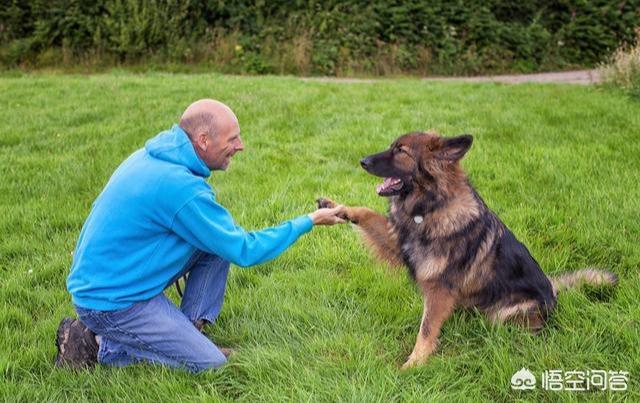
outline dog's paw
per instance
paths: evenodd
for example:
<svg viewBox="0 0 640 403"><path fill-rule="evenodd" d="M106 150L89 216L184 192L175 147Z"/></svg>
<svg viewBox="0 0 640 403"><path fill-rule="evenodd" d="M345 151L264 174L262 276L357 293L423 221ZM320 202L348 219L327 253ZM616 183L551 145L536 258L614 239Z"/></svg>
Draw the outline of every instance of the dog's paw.
<svg viewBox="0 0 640 403"><path fill-rule="evenodd" d="M318 198L316 201L318 208L332 208L337 206L337 203L336 203L330 199L326 198Z"/></svg>
<svg viewBox="0 0 640 403"><path fill-rule="evenodd" d="M326 198L318 198L316 201L318 208L334 208L338 206L339 204L330 199ZM355 222L351 216L349 215L348 211L345 213L338 214L338 218L339 217L347 221L349 221L355 223Z"/></svg>
<svg viewBox="0 0 640 403"><path fill-rule="evenodd" d="M426 364L428 357L421 358L417 358L412 356L410 356L405 363L401 366L401 370L406 370L417 367L418 366Z"/></svg>

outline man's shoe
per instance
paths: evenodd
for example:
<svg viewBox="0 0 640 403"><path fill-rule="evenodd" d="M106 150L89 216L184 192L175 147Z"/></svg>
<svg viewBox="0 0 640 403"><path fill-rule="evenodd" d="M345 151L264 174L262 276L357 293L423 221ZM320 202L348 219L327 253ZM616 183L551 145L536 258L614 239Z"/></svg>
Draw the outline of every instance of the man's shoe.
<svg viewBox="0 0 640 403"><path fill-rule="evenodd" d="M95 334L77 319L68 318L64 318L61 322L57 331L56 345L59 351L53 364L57 367L66 367L74 369L82 369L90 367L97 363L98 348L98 344L95 339Z"/></svg>
<svg viewBox="0 0 640 403"><path fill-rule="evenodd" d="M235 350L232 348L225 348L223 347L218 349L224 354L225 358L229 358L231 355L235 354Z"/></svg>
<svg viewBox="0 0 640 403"><path fill-rule="evenodd" d="M209 323L207 320L203 319L199 319L197 320L192 322L198 331L203 332L203 329L205 325Z"/></svg>
<svg viewBox="0 0 640 403"><path fill-rule="evenodd" d="M204 334L203 327L211 322L208 321L203 319L200 319L193 322L192 321L193 324L196 328L198 330ZM220 347L219 349L227 359L228 358L236 352L233 348L228 348Z"/></svg>

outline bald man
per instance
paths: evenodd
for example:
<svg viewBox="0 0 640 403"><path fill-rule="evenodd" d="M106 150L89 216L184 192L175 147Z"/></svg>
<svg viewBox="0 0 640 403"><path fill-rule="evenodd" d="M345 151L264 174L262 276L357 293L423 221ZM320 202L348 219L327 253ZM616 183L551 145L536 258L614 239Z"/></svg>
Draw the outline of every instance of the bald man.
<svg viewBox="0 0 640 403"><path fill-rule="evenodd" d="M56 365L77 368L89 367L96 363L119 366L142 362L166 365L197 372L224 364L230 351L218 347L200 331L205 324L214 322L221 310L230 262L243 267L256 265L275 258L315 225L330 225L342 222L343 207L317 210L261 231L247 232L236 224L227 210L220 204L206 180L213 170L225 170L236 153L244 149L236 116L225 104L212 100L200 100L188 106L178 124L147 141L145 147L133 153L116 170L94 203L77 242L67 286L79 319L64 318L58 327ZM186 273L188 277L180 307L175 306L162 291Z"/></svg>

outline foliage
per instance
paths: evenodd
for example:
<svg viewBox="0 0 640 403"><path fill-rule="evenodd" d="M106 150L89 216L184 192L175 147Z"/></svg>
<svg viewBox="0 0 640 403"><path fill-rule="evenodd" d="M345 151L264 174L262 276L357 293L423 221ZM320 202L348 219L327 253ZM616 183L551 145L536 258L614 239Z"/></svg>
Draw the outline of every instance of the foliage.
<svg viewBox="0 0 640 403"><path fill-rule="evenodd" d="M622 89L624 91L635 98L640 99L640 28L637 32L636 42L634 46L624 47L619 48L611 57L608 63L601 67L601 74L603 75L604 81Z"/></svg>
<svg viewBox="0 0 640 403"><path fill-rule="evenodd" d="M217 1L193 0L102 0L91 2L76 0L0 0L0 62L6 66L36 66L81 64L202 63L223 71L262 73L322 74L339 75L356 73L379 74L407 73L428 74L465 74L485 72L526 71L574 66L590 66L601 61L622 43L632 41L634 27L640 26L640 0L627 0L615 3L607 0L519 1L489 0L446 1L396 0L351 1L341 0L254 1L238 0ZM224 52L235 40L244 51L229 60L224 59ZM39 57L52 49L61 57Z"/></svg>

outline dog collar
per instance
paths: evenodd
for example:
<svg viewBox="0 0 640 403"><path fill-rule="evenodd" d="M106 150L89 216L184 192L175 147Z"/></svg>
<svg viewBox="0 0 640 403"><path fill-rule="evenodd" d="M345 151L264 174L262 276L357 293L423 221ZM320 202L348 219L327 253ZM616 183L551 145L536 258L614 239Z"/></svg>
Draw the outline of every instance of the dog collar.
<svg viewBox="0 0 640 403"><path fill-rule="evenodd" d="M415 223L419 224L423 222L423 217L418 215L416 216L414 216L413 219Z"/></svg>

